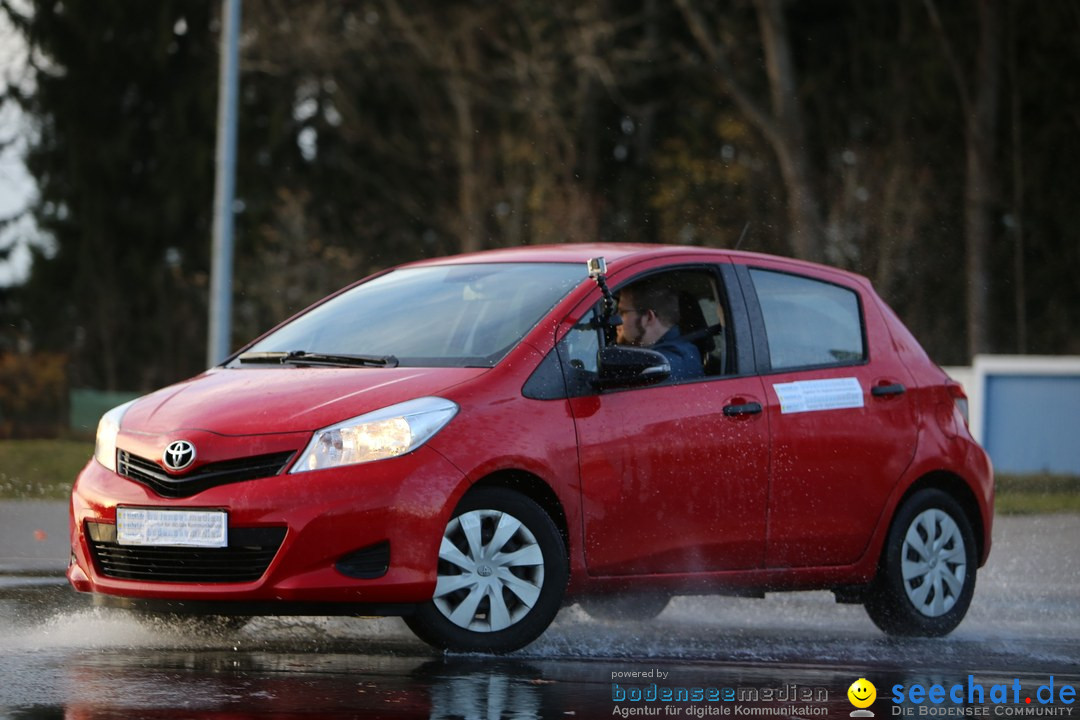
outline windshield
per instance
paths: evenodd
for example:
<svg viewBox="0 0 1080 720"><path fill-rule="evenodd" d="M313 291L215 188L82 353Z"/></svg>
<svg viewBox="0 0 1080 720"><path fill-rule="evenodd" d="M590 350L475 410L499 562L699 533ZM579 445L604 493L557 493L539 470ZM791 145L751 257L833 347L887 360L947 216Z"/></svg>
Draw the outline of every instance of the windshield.
<svg viewBox="0 0 1080 720"><path fill-rule="evenodd" d="M423 267L396 270L358 286L313 309L250 347L241 357L250 357L254 353L298 353L392 358L401 366L492 367L567 293L586 278L583 267L578 264L503 263Z"/></svg>

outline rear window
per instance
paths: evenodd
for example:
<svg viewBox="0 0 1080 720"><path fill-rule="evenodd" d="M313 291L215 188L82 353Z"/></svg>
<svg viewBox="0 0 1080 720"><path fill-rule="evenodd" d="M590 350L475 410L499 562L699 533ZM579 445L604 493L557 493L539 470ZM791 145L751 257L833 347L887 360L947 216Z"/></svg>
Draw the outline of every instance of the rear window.
<svg viewBox="0 0 1080 720"><path fill-rule="evenodd" d="M763 315L771 362L772 370L851 364L861 362L866 358L861 309L857 293L847 288L801 276L752 268L750 273Z"/></svg>
<svg viewBox="0 0 1080 720"><path fill-rule="evenodd" d="M395 356L402 366L493 366L573 288L587 279L583 264L545 263L493 263L397 269L356 287L324 303L256 343L248 352L278 352L301 351L312 353Z"/></svg>

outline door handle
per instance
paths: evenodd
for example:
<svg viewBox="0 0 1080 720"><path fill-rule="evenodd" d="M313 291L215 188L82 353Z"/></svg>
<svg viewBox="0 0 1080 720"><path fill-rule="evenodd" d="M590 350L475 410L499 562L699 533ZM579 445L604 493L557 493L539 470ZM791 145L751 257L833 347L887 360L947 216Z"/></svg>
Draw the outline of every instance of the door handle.
<svg viewBox="0 0 1080 720"><path fill-rule="evenodd" d="M728 405L723 408L723 414L728 417L734 417L758 414L762 412L762 407L760 403L756 402L748 402L750 403Z"/></svg>
<svg viewBox="0 0 1080 720"><path fill-rule="evenodd" d="M882 385L873 387L871 391L872 396L877 397L886 397L900 395L905 393L906 389L904 385L900 383L893 383L895 384Z"/></svg>

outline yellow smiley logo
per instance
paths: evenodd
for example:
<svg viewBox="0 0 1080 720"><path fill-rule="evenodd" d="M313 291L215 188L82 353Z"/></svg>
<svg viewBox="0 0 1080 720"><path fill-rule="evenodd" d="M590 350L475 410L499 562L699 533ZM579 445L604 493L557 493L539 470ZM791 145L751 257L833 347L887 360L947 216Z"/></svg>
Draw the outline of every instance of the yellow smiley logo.
<svg viewBox="0 0 1080 720"><path fill-rule="evenodd" d="M860 678L851 685L848 690L848 697L853 706L862 709L869 707L876 700L876 688L871 682L864 678Z"/></svg>

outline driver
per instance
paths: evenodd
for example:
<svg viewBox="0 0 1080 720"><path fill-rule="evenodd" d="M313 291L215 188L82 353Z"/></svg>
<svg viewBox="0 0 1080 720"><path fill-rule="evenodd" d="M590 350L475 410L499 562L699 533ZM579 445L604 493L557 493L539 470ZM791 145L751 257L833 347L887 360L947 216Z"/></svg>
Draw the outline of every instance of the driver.
<svg viewBox="0 0 1080 720"><path fill-rule="evenodd" d="M683 381L704 377L704 372L700 350L692 343L681 338L679 327L679 306L676 292L654 280L646 279L620 289L617 310L623 322L617 327L616 344L645 347L663 354L668 360L671 367L670 380Z"/></svg>

